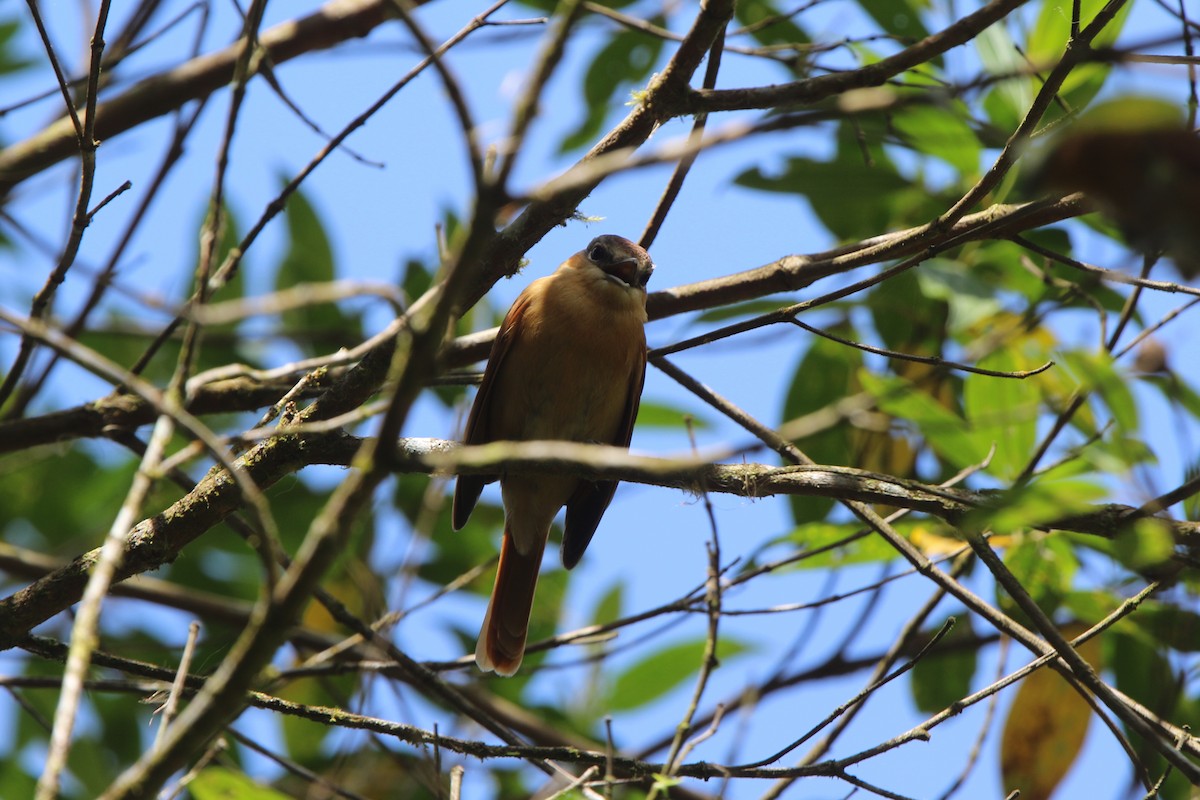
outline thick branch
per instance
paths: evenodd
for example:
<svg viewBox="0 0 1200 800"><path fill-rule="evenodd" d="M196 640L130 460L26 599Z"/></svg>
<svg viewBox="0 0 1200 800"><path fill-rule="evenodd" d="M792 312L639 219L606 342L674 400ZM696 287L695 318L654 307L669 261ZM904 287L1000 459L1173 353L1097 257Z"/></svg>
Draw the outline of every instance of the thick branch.
<svg viewBox="0 0 1200 800"><path fill-rule="evenodd" d="M146 122L182 107L185 103L202 98L230 83L238 55L244 44L239 40L223 50L195 58L175 68L140 81L120 95L97 106L95 122L97 139L104 141ZM258 42L266 51L271 63L278 64L311 51L329 48L349 39L364 36L387 19L390 4L384 0L331 0L317 12L301 19L280 24L262 33ZM32 137L0 151L0 196L5 195L15 185L78 152L78 140L72 121L64 116Z"/></svg>
<svg viewBox="0 0 1200 800"><path fill-rule="evenodd" d="M157 413L148 402L134 395L114 394L84 405L28 419L0 422L0 453L15 452L38 446L78 438L104 437L107 429L131 430L154 421ZM185 410L195 415L256 410L273 404L294 386L295 381L286 379L264 382L249 378L236 378L219 381L199 388L185 405ZM301 397L317 396L332 384L329 376L312 380Z"/></svg>
<svg viewBox="0 0 1200 800"><path fill-rule="evenodd" d="M595 479L613 479L699 492L716 492L752 497L786 494L826 497L907 508L954 522L973 509L993 507L1000 495L935 486L845 467L823 466L774 467L758 464L718 464L690 458L668 459L632 455L618 448L559 442L499 443L465 449L436 438L401 440L396 467L397 471L455 471L467 474L493 474L502 463L507 473L551 472ZM207 478L191 493L162 514L139 524L133 533L119 577L123 579L172 561L182 548L238 507L238 493L230 480L221 476ZM0 602L0 649L11 647L20 636L78 600L97 551L91 551ZM283 453L254 461L248 467L255 481L265 487L303 463L350 465L362 442L350 436L323 435L309 438L290 435L272 443ZM1125 530L1139 514L1135 507L1109 504L1064 519L1038 522L1038 526L1110 538ZM1200 538L1200 523L1163 519L1180 542Z"/></svg>
<svg viewBox="0 0 1200 800"><path fill-rule="evenodd" d="M461 447L452 442L434 439L409 439L404 449L408 457L401 469L453 471L464 474L495 474L501 465L505 474L540 473L566 474L587 479L617 480L680 489L694 493L714 492L749 497L781 495L818 496L905 508L935 516L957 525L970 510L995 508L1006 495L933 485L847 467L819 465L775 466L754 463L720 464L693 458L660 458L635 455L616 447L564 442L499 442L481 446ZM1134 520L1146 515L1135 506L1103 504L1076 515L1036 523L1036 527L1063 530L1110 538L1128 529ZM1200 522L1163 519L1178 541L1198 541ZM353 457L352 437L329 441L333 447L324 454ZM339 459L331 463L350 463Z"/></svg>
<svg viewBox="0 0 1200 800"><path fill-rule="evenodd" d="M672 109L673 115L753 109L767 109L804 104L811 104L853 89L880 86L893 77L943 54L953 48L969 42L985 29L1024 4L1027 0L994 0L978 10L958 20L943 30L932 34L898 53L854 70L832 73L794 82L753 88L718 90L695 90L682 97L677 108Z"/></svg>

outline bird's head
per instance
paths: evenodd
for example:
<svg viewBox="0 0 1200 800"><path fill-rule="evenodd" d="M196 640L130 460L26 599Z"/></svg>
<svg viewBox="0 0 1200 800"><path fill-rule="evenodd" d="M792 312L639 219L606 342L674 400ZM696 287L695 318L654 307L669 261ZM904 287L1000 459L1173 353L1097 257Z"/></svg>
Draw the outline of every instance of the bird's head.
<svg viewBox="0 0 1200 800"><path fill-rule="evenodd" d="M601 235L592 240L580 255L588 262L601 270L608 279L632 288L644 291L647 283L654 269L654 265L650 256L642 247L622 237L614 235Z"/></svg>

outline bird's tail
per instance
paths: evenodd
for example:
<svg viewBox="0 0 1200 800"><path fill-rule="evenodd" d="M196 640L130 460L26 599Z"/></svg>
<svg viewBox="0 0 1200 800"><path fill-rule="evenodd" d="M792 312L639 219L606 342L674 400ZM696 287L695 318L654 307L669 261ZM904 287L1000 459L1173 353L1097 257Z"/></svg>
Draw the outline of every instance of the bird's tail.
<svg viewBox="0 0 1200 800"><path fill-rule="evenodd" d="M495 581L489 605L478 641L475 656L478 667L484 672L493 670L500 675L511 676L517 671L523 658L535 590L545 545L545 537L530 553L522 555L518 550L506 523Z"/></svg>

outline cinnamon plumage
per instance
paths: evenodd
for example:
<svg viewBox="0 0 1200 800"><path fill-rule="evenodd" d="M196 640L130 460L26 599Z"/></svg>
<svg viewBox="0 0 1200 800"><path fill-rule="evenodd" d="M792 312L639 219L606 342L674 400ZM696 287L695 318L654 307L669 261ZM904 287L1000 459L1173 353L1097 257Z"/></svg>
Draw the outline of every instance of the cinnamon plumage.
<svg viewBox="0 0 1200 800"><path fill-rule="evenodd" d="M655 266L645 250L620 236L602 235L565 261L554 273L531 283L513 303L499 330L463 436L466 445L505 440L561 440L629 446L646 367L646 284ZM552 521L563 505L567 506L561 555L565 568L573 568L582 556L615 492L616 482L594 482L561 475L507 475L499 477L505 513L505 525L496 579L476 650L476 661L481 670L513 675L522 661L539 569ZM453 502L453 525L456 530L465 524L485 484L493 479L486 476L459 476Z"/></svg>

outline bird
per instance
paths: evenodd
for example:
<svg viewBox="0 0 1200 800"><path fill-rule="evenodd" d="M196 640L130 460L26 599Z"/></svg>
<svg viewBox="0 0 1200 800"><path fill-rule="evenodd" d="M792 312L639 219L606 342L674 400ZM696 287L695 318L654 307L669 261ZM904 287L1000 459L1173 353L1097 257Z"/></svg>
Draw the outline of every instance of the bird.
<svg viewBox="0 0 1200 800"><path fill-rule="evenodd" d="M1175 127L1114 128L1086 125L1061 137L1049 150L1034 176L1034 183L1061 192L1083 191L1111 221L1115 222L1134 249L1153 254L1161 250L1171 257L1183 278L1191 280L1200 275L1200 137L1192 131Z"/></svg>
<svg viewBox="0 0 1200 800"><path fill-rule="evenodd" d="M646 371L646 286L655 266L645 249L623 237L609 234L598 236L549 275L532 281L513 303L500 326L466 424L463 444L476 445L496 441L562 440L629 447ZM457 531L465 525L485 484L499 478L506 517L496 576L474 656L480 670L506 676L515 674L523 658L538 574L552 521L565 504L566 510L561 556L565 569L577 565L615 493L616 481L592 481L555 474L458 476L452 506L452 526Z"/></svg>

